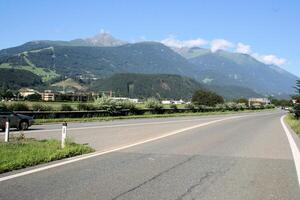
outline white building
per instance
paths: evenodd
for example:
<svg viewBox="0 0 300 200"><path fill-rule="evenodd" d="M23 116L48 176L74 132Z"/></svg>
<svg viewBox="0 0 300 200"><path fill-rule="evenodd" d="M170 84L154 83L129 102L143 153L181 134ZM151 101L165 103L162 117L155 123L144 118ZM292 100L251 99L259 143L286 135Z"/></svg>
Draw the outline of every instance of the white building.
<svg viewBox="0 0 300 200"><path fill-rule="evenodd" d="M164 100L160 102L163 104L171 104L171 100Z"/></svg>
<svg viewBox="0 0 300 200"><path fill-rule="evenodd" d="M175 100L171 103L174 104L178 105L181 104L185 104L185 100L184 102L181 98L180 100L176 101L178 100Z"/></svg>
<svg viewBox="0 0 300 200"><path fill-rule="evenodd" d="M248 103L249 101L249 106L250 106L255 103L258 103L262 105L270 104L272 102L267 98L249 98Z"/></svg>
<svg viewBox="0 0 300 200"><path fill-rule="evenodd" d="M55 101L55 93L54 93L50 90L46 90L41 94L42 96L42 100L45 101Z"/></svg>
<svg viewBox="0 0 300 200"><path fill-rule="evenodd" d="M127 100L134 103L138 103L139 101L139 99L133 99L125 97L112 97L113 100L119 101L123 101Z"/></svg>
<svg viewBox="0 0 300 200"><path fill-rule="evenodd" d="M185 104L186 102L181 99L179 100L162 100L161 103L164 104L173 104L177 105L181 104Z"/></svg>
<svg viewBox="0 0 300 200"><path fill-rule="evenodd" d="M21 88L19 91L19 92L22 97L26 97L30 95L37 94L39 94L39 92L33 89L27 88Z"/></svg>

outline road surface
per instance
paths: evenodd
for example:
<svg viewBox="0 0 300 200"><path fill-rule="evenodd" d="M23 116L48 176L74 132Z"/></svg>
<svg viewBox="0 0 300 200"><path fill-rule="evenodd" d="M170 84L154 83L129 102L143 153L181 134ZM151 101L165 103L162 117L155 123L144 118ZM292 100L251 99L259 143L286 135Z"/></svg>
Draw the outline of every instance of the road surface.
<svg viewBox="0 0 300 200"><path fill-rule="evenodd" d="M291 148L285 132L280 122L280 117L285 114L276 110L275 112L201 117L191 117L156 119L127 120L108 122L80 123L69 124L69 133L75 142L88 143L97 150L96 154L89 158L81 157L52 163L0 175L0 200L16 199L37 200L43 199L56 200L60 199L73 200L79 199L112 200L136 200L147 199L160 200L199 199L210 200L214 199L231 200L287 200L300 199L299 184ZM36 126L35 129L26 133L28 137L45 138L60 138L60 125L46 125L44 126ZM296 142L299 148L299 139L292 135ZM22 175L23 171L29 174ZM53 164L62 164L57 166Z"/></svg>

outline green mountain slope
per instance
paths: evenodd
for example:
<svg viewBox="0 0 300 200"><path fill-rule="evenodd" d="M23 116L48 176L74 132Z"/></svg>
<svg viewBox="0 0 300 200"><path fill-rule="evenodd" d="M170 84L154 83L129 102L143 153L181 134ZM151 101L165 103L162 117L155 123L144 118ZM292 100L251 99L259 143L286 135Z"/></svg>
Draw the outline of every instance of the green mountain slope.
<svg viewBox="0 0 300 200"><path fill-rule="evenodd" d="M205 85L203 86L212 91L213 91L222 96L226 99L229 100L243 98L262 97L264 96L248 88L244 87L237 86L231 85L225 85L221 86L215 85Z"/></svg>
<svg viewBox="0 0 300 200"><path fill-rule="evenodd" d="M198 67L199 73L198 80L206 84L221 85L232 85L244 87L247 87L259 93L267 95L275 95L290 94L294 92L293 86L298 77L274 65L267 65L258 61L249 55L245 54L234 53L223 51L211 52L205 49L197 48L192 48L190 49L176 50L182 55L189 59L191 63Z"/></svg>
<svg viewBox="0 0 300 200"><path fill-rule="evenodd" d="M254 97L260 97L261 95L256 93L250 89L236 86L222 86L207 85L201 84L193 79L176 75L156 74L149 74L145 75L141 74L116 74L108 78L104 78L96 81L92 83L91 89L96 92L107 91L113 91L115 95L136 98L145 98L150 97L178 99L190 99L196 89L205 88L214 91L222 96L226 99L235 99L243 97L245 98Z"/></svg>
<svg viewBox="0 0 300 200"><path fill-rule="evenodd" d="M53 71L61 75L68 76L106 77L116 73L126 73L163 74L177 74L196 78L196 67L191 64L184 58L167 47L159 43L151 42L147 42L132 44L128 44L115 47L99 47L77 46L62 46L39 42L36 48L34 48L34 44L30 43L14 49L0 51L0 64L8 64L12 66L27 66L29 61L37 67ZM28 45L28 49L24 48ZM26 53L26 57L22 56Z"/></svg>
<svg viewBox="0 0 300 200"><path fill-rule="evenodd" d="M0 85L2 89L9 89L13 90L18 89L24 87L38 86L42 84L42 81L40 77L30 72L25 70L11 69L0 69Z"/></svg>
<svg viewBox="0 0 300 200"><path fill-rule="evenodd" d="M93 79L109 77L115 74L122 73L157 74L172 74L190 77L199 82L209 86L228 86L231 90L235 89L236 94L240 93L239 88L248 88L260 94L267 95L281 96L290 94L294 92L293 86L298 78L292 74L276 66L266 65L258 61L249 55L233 53L224 51L219 51L212 53L210 50L196 47L190 48L172 49L160 43L154 42L145 42L130 44L126 44L120 40L114 38L108 34L100 35L94 37L85 39L78 39L70 41L33 41L17 47L0 50L0 68L7 68L22 69L30 71L41 77L44 82L56 80L60 77L88 79Z"/></svg>
<svg viewBox="0 0 300 200"><path fill-rule="evenodd" d="M167 75L163 74L159 75L147 74L116 74L110 77L98 80L93 83L91 89L98 92L101 91L108 91L112 90L116 95L121 96L126 96L134 98L142 98L155 97L160 98L183 99L190 99L195 90L202 88L201 84L192 79L175 75Z"/></svg>

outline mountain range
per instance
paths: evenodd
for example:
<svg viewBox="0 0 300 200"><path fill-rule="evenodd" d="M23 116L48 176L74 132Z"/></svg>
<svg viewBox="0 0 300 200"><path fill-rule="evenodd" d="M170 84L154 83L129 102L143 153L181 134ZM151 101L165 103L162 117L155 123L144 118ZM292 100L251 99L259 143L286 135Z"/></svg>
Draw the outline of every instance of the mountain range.
<svg viewBox="0 0 300 200"><path fill-rule="evenodd" d="M158 42L148 42L128 43L115 38L107 33L102 33L93 37L84 39L77 39L69 41L51 41L45 40L28 42L22 45L16 47L0 50L0 73L3 69L26 70L40 77L45 84L72 77L79 78L83 80L102 80L112 77L117 74L123 74L122 79L124 81L124 74L128 73L141 74L151 74L154 76L160 76L164 74L177 75L182 76L182 80L189 78L198 82L203 87L209 88L219 93L228 98L236 98L242 96L266 96L270 95L277 96L286 96L293 93L293 86L298 77L277 66L271 65L267 65L246 54L234 53L226 51L211 52L210 50L196 47L188 48L172 48ZM97 90L96 84L92 81L90 89ZM151 81L157 81L152 76ZM112 85L105 88L114 87Z"/></svg>

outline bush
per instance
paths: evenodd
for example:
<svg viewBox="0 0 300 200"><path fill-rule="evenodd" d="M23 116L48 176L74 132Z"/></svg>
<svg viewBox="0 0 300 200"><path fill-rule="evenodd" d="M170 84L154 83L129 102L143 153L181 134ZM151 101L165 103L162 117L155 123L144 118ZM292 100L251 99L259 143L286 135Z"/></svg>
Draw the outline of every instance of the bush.
<svg viewBox="0 0 300 200"><path fill-rule="evenodd" d="M148 108L156 110L160 110L164 107L163 106L157 99L153 98L150 98L146 100L145 103L145 107Z"/></svg>
<svg viewBox="0 0 300 200"><path fill-rule="evenodd" d="M239 109L240 110L244 110L248 108L247 104L248 105L249 104L242 103L238 103L237 105Z"/></svg>
<svg viewBox="0 0 300 200"><path fill-rule="evenodd" d="M74 110L72 106L68 104L62 104L60 110L63 111L73 111Z"/></svg>
<svg viewBox="0 0 300 200"><path fill-rule="evenodd" d="M27 104L23 102L15 102L10 104L6 107L10 110L15 111L28 111L30 110L28 104Z"/></svg>
<svg viewBox="0 0 300 200"><path fill-rule="evenodd" d="M105 96L101 96L103 97L100 97L96 99L95 98L94 104L95 108L99 110L115 111L117 108L116 100L115 102L112 98Z"/></svg>
<svg viewBox="0 0 300 200"><path fill-rule="evenodd" d="M44 103L36 103L32 105L32 110L35 111L52 111L53 109L53 107Z"/></svg>
<svg viewBox="0 0 300 200"><path fill-rule="evenodd" d="M152 109L152 113L158 114L162 114L163 112L163 105L156 99L154 98L150 98L146 100L145 103L145 107L151 109Z"/></svg>
<svg viewBox="0 0 300 200"><path fill-rule="evenodd" d="M177 105L175 104L171 104L170 107L171 109L176 110L178 109Z"/></svg>
<svg viewBox="0 0 300 200"><path fill-rule="evenodd" d="M223 97L213 92L205 90L199 90L194 93L192 98L192 102L197 105L211 106L215 106L215 105L224 103L224 101Z"/></svg>
<svg viewBox="0 0 300 200"><path fill-rule="evenodd" d="M79 111L83 111L94 110L96 109L94 105L92 104L85 103L81 103L77 105L77 108Z"/></svg>
<svg viewBox="0 0 300 200"><path fill-rule="evenodd" d="M229 102L225 104L227 110L232 111L238 111L239 110L239 106L238 108L237 103L233 102Z"/></svg>
<svg viewBox="0 0 300 200"><path fill-rule="evenodd" d="M227 109L225 104L217 104L215 107L216 110L218 111L225 112Z"/></svg>
<svg viewBox="0 0 300 200"><path fill-rule="evenodd" d="M199 111L202 112L211 112L215 111L215 108L210 106L200 105L198 108Z"/></svg>
<svg viewBox="0 0 300 200"><path fill-rule="evenodd" d="M132 111L136 110L136 105L135 103L128 100L119 100L121 101L117 101L116 104L116 108L119 109L130 109L128 110Z"/></svg>
<svg viewBox="0 0 300 200"><path fill-rule="evenodd" d="M194 104L190 103L189 104L185 104L184 107L186 109L195 110L196 108L196 106Z"/></svg>
<svg viewBox="0 0 300 200"><path fill-rule="evenodd" d="M276 107L272 104L266 104L265 106L264 104L264 109L271 109Z"/></svg>
<svg viewBox="0 0 300 200"><path fill-rule="evenodd" d="M261 108L261 104L259 103L253 103L250 108L252 110L256 110Z"/></svg>

